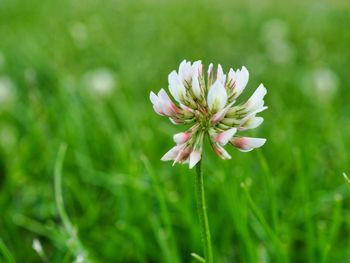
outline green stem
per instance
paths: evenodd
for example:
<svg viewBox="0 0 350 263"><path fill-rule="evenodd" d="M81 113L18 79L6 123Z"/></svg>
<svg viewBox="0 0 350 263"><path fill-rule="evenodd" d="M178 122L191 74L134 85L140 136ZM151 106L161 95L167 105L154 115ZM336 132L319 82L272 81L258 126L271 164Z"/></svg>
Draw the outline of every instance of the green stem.
<svg viewBox="0 0 350 263"><path fill-rule="evenodd" d="M213 259L211 243L209 225L206 211L205 196L204 189L204 185L202 169L202 161L200 161L196 166L196 177L195 184L196 192L197 206L197 210L199 218L201 230L202 240L204 247L204 252L205 262L208 263L212 263Z"/></svg>

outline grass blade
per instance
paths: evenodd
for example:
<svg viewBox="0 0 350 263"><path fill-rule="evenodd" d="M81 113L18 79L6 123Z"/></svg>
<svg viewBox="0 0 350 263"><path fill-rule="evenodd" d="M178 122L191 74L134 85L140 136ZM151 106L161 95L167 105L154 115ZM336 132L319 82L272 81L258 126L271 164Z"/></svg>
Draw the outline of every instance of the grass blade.
<svg viewBox="0 0 350 263"><path fill-rule="evenodd" d="M191 253L191 256L199 262L204 263L205 263L205 259L195 253Z"/></svg>
<svg viewBox="0 0 350 263"><path fill-rule="evenodd" d="M350 180L346 173L344 172L343 171L343 176L349 187L350 187Z"/></svg>
<svg viewBox="0 0 350 263"><path fill-rule="evenodd" d="M7 247L1 238L0 239L0 252L4 257L6 261L6 262L10 263L14 263L15 261L12 255Z"/></svg>

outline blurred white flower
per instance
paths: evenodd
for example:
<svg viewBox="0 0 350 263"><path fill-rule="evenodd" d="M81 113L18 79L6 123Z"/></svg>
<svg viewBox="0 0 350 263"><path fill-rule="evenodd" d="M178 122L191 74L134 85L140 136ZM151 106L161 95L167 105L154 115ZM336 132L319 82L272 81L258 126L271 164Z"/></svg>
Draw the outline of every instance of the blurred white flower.
<svg viewBox="0 0 350 263"><path fill-rule="evenodd" d="M116 85L115 73L109 69L105 68L99 68L86 72L83 77L83 86L85 86L88 90L90 92L94 95L105 96L107 96L111 95Z"/></svg>
<svg viewBox="0 0 350 263"><path fill-rule="evenodd" d="M85 258L84 255L80 254L81 255L78 255L74 262L75 263L84 263L85 262Z"/></svg>
<svg viewBox="0 0 350 263"><path fill-rule="evenodd" d="M244 67L235 71L231 68L226 75L219 64L215 73L213 70L213 65L211 63L208 68L207 79L203 71L203 66L200 60L192 63L185 60L180 64L178 72L172 71L168 76L170 94L177 100L178 106L172 101L164 89L162 89L156 94L151 92L150 97L154 110L160 115L168 117L175 124L191 124L192 126L189 130L174 135L173 139L176 145L165 154L161 160L166 161L171 160L175 163L189 163L190 168L194 167L201 159L204 136L209 136L211 145L216 154L223 159L230 159L231 157L223 147L228 143L230 143L244 153L262 146L266 140L261 138L239 137L234 136L237 132L255 128L263 122L263 118L255 116L260 112L268 108L264 104L264 97L267 92L265 87L261 84L246 102L233 106L238 96L242 93L248 82L249 76L248 70Z"/></svg>
<svg viewBox="0 0 350 263"><path fill-rule="evenodd" d="M336 93L338 89L339 81L338 77L335 72L328 68L322 68L316 70L312 73L312 77L313 87L314 91L318 97L322 100L328 100L333 98Z"/></svg>
<svg viewBox="0 0 350 263"><path fill-rule="evenodd" d="M0 104L3 104L11 102L15 97L15 86L11 79L7 76L0 76Z"/></svg>
<svg viewBox="0 0 350 263"><path fill-rule="evenodd" d="M261 33L261 37L266 50L267 54L271 61L277 64L286 64L294 58L294 49L291 44L287 39L288 29L287 24L282 20L277 19L273 19L268 21L262 26Z"/></svg>
<svg viewBox="0 0 350 263"><path fill-rule="evenodd" d="M336 72L331 69L327 67L322 67L311 70L305 71L305 73L301 76L300 81L301 85L298 86L304 94L306 96L310 97L312 102L316 104L325 105L332 102L338 92L340 81L338 76Z"/></svg>
<svg viewBox="0 0 350 263"><path fill-rule="evenodd" d="M41 257L44 253L42 246L39 240L35 238L33 241L32 246L33 250L37 252Z"/></svg>
<svg viewBox="0 0 350 263"><path fill-rule="evenodd" d="M39 239L34 238L33 241L32 247L36 253L40 256L42 262L49 262L49 261L41 244Z"/></svg>

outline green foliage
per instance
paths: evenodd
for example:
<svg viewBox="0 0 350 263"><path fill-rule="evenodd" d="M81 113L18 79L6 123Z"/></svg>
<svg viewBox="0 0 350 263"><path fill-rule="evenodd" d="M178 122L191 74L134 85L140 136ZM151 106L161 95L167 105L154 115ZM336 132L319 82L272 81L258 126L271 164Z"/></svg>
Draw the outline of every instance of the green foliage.
<svg viewBox="0 0 350 263"><path fill-rule="evenodd" d="M344 171L349 175L350 118L348 65L350 9L346 2L304 1L155 1L74 1L4 0L0 7L0 262L37 262L41 259L32 248L33 238L39 239L50 262L72 262L82 250L93 262L199 262L202 249L194 193L194 170L161 162L160 157L172 146L171 135L184 129L153 113L148 92L167 86L167 74L183 60L202 59L204 63L221 63L225 69L246 66L250 72L250 81L244 96L249 96L262 80L268 90L264 124L249 135L268 138L264 148L245 154L231 148L232 161L222 161L209 150L205 150L203 170L215 262L225 263L286 262L347 262L350 257L349 188L341 175ZM62 143L68 147L63 162L62 147ZM56 197L65 205L56 206Z"/></svg>

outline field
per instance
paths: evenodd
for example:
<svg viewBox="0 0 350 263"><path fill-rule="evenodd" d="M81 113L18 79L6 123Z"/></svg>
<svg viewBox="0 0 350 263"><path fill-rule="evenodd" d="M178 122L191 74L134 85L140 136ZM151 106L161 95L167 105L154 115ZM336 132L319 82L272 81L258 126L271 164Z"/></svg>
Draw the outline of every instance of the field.
<svg viewBox="0 0 350 263"><path fill-rule="evenodd" d="M242 99L247 99L262 81L268 91L265 101L269 109L261 114L265 120L261 127L245 134L268 139L261 149L244 154L228 146L232 159L224 161L217 157L206 142L203 159L206 198L215 262L224 263L271 263L275 262L342 263L350 262L350 188L342 173L350 174L350 80L349 76L350 6L346 1L184 1L137 0L125 1L72 1L7 0L0 2L0 262L162 262L167 263L196 262L191 256L192 252L203 255L194 188L195 169L160 161L163 154L173 146L172 135L185 129L155 114L148 93L168 86L167 76L184 59L192 61L201 59L205 65L220 63L226 71L247 66L251 77ZM40 242L46 255L40 256L32 247L33 239Z"/></svg>

